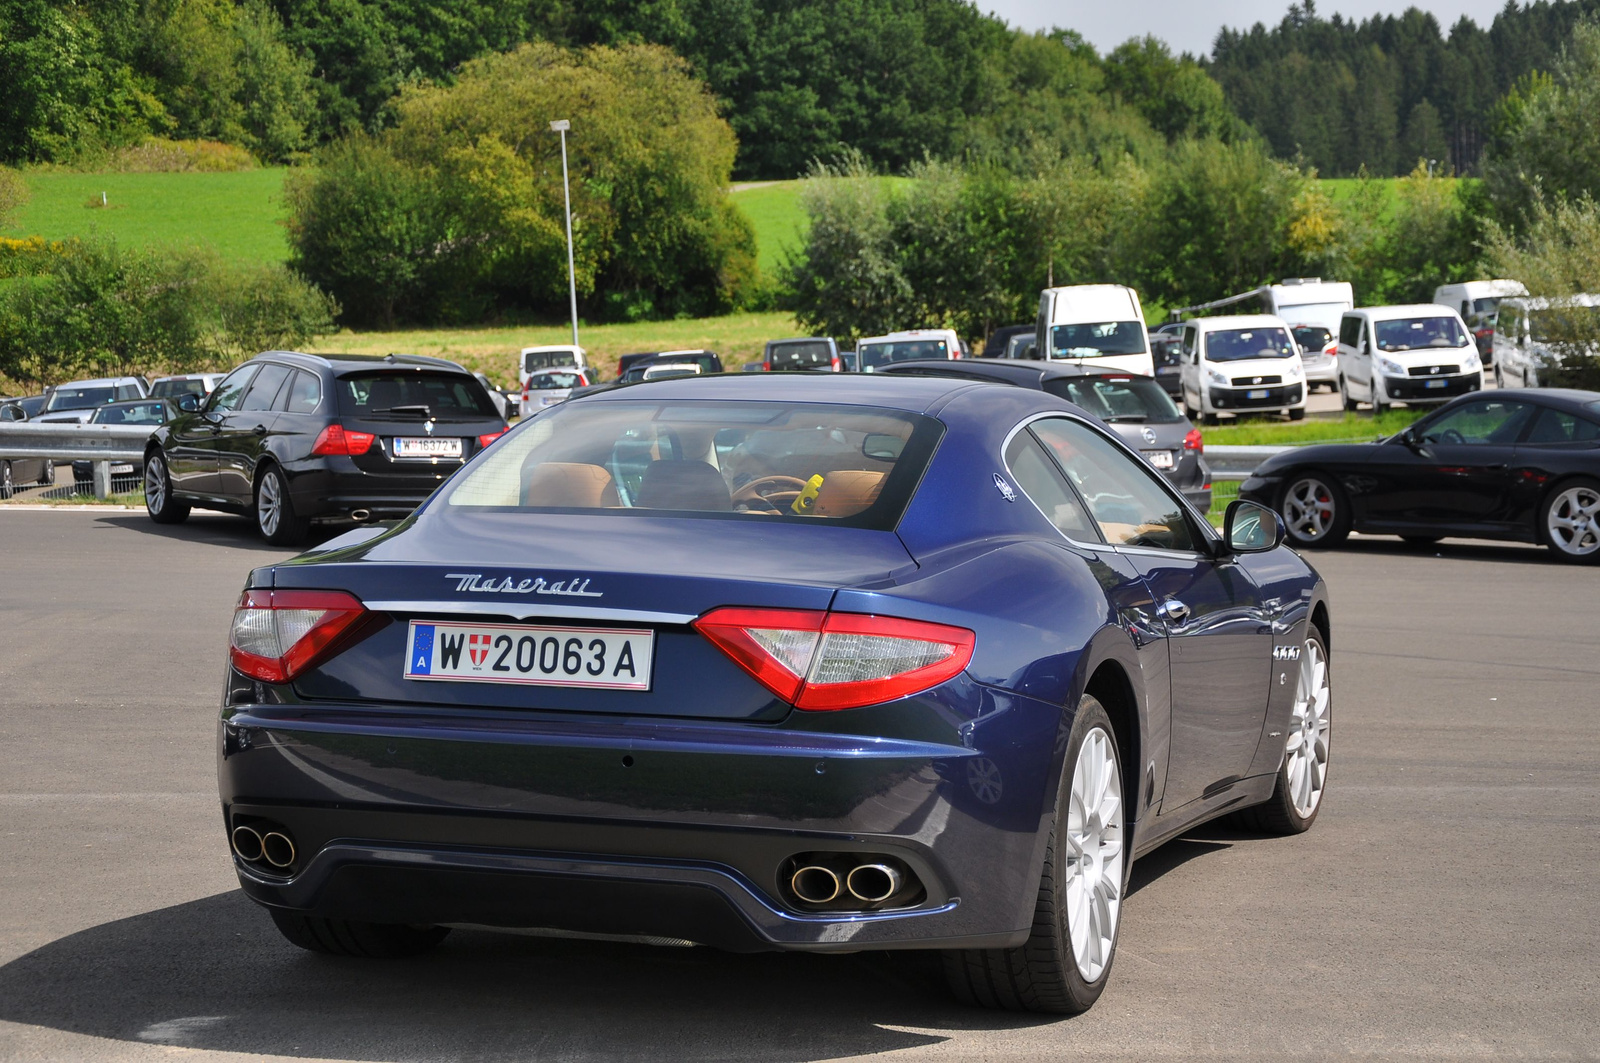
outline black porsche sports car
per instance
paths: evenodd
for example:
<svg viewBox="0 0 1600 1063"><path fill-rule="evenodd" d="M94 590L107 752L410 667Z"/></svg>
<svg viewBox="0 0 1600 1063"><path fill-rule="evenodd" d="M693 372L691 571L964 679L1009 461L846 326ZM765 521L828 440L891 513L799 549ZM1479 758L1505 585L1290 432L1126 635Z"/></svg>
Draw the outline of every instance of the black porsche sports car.
<svg viewBox="0 0 1600 1063"><path fill-rule="evenodd" d="M1268 458L1241 486L1240 497L1277 507L1286 521L1288 542L1299 547L1329 547L1342 543L1351 531L1394 534L1420 546L1451 536L1543 543L1561 561L1600 563L1600 392L1555 389L1506 389L1460 396L1393 437L1372 443L1308 446Z"/></svg>

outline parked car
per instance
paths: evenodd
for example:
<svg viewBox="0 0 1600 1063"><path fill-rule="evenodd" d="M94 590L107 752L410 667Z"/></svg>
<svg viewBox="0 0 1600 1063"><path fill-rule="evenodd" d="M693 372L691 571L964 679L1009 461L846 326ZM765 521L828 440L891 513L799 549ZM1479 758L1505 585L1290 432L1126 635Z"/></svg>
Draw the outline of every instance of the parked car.
<svg viewBox="0 0 1600 1063"><path fill-rule="evenodd" d="M191 394L203 397L208 396L225 375L221 373L196 373L158 377L150 384L149 397L171 399L175 400L185 394Z"/></svg>
<svg viewBox="0 0 1600 1063"><path fill-rule="evenodd" d="M1398 402L1414 405L1432 405L1483 387L1483 367L1473 341L1459 315L1448 307L1428 304L1358 308L1345 314L1341 322L1338 346L1339 387L1345 410L1355 410L1361 401L1367 401L1377 413Z"/></svg>
<svg viewBox="0 0 1600 1063"><path fill-rule="evenodd" d="M1038 354L1046 358L1094 364L1108 370L1155 375L1142 306L1137 292L1130 287L1112 284L1093 284L1049 288L1041 291L1035 341Z"/></svg>
<svg viewBox="0 0 1600 1063"><path fill-rule="evenodd" d="M840 372L860 372L858 356L856 351L840 351Z"/></svg>
<svg viewBox="0 0 1600 1063"><path fill-rule="evenodd" d="M694 362L663 361L635 367L625 380L629 382L636 380L643 381L702 375L702 366Z"/></svg>
<svg viewBox="0 0 1600 1063"><path fill-rule="evenodd" d="M1202 433L1180 412L1160 383L1145 376L1062 363L1026 362L1020 364L996 360L974 360L970 362L912 361L883 367L878 372L999 383L1042 390L1092 413L1110 426L1112 430L1170 480L1203 517L1211 508L1212 474L1205 460Z"/></svg>
<svg viewBox="0 0 1600 1063"><path fill-rule="evenodd" d="M1019 353L1035 340L1036 325L1031 323L997 328L989 334L980 357L985 358L1015 358L1025 356Z"/></svg>
<svg viewBox="0 0 1600 1063"><path fill-rule="evenodd" d="M1070 1014L1092 1006L1113 969L1130 862L1204 822L1232 812L1261 832L1295 834L1313 826L1324 794L1330 737L1329 607L1323 580L1282 541L1282 521L1258 503L1234 502L1220 536L1118 438L1082 411L1036 390L883 374L842 383L822 374L735 374L626 385L571 400L517 427L453 478L411 521L376 540L357 531L308 556L255 569L234 614L218 732L220 809L240 885L295 946L347 957L397 956L432 949L458 924L653 936L741 951L942 948L953 992L967 1001Z"/></svg>
<svg viewBox="0 0 1600 1063"><path fill-rule="evenodd" d="M514 400L492 382L487 375L480 372L474 372L473 375L489 396L496 409L496 413L503 419L509 420L513 410Z"/></svg>
<svg viewBox="0 0 1600 1063"><path fill-rule="evenodd" d="M1320 385L1335 393L1339 390L1337 360L1338 343L1332 330L1322 325L1301 323L1290 325L1292 335L1300 351L1308 394Z"/></svg>
<svg viewBox="0 0 1600 1063"><path fill-rule="evenodd" d="M181 412L173 399L153 397L144 399L119 401L95 408L87 424L141 425L158 426L171 420ZM75 481L80 484L90 482L93 477L93 460L82 459L71 462ZM113 477L143 475L143 461L135 463L112 463L109 471Z"/></svg>
<svg viewBox="0 0 1600 1063"><path fill-rule="evenodd" d="M1182 390L1181 382L1182 342L1181 333L1155 333L1150 336L1150 346L1155 378L1161 386L1174 400L1181 401Z"/></svg>
<svg viewBox="0 0 1600 1063"><path fill-rule="evenodd" d="M12 408L23 415L19 418L13 418L23 420L34 418L42 410L50 395L50 391L36 395L7 398L0 401L0 408Z"/></svg>
<svg viewBox="0 0 1600 1063"><path fill-rule="evenodd" d="M719 354L702 348L668 351L625 354L619 358L617 380L640 379L639 375L629 376L630 370L659 362L693 362L699 366L703 374L723 373L723 367Z"/></svg>
<svg viewBox="0 0 1600 1063"><path fill-rule="evenodd" d="M1286 413L1292 421L1305 418L1306 387L1299 349L1283 319L1268 315L1237 315L1189 319L1184 326L1181 358L1182 402L1186 416L1202 419L1206 425L1218 424L1219 413L1266 412Z"/></svg>
<svg viewBox="0 0 1600 1063"><path fill-rule="evenodd" d="M1493 372L1497 386L1539 387L1550 382L1550 378L1562 365L1563 355L1560 345L1553 341L1551 326L1563 318L1600 316L1600 294L1581 294L1558 300L1509 297L1500 301L1493 341Z"/></svg>
<svg viewBox="0 0 1600 1063"><path fill-rule="evenodd" d="M0 459L0 499L10 499L18 486L51 485L55 479L54 462L48 459L36 458ZM24 399L0 399L0 423L16 423L28 421L29 415L22 404Z"/></svg>
<svg viewBox="0 0 1600 1063"><path fill-rule="evenodd" d="M568 400L574 388L588 387L591 383L585 371L574 366L534 371L524 382L524 389L520 402L520 416L526 418L544 409Z"/></svg>
<svg viewBox="0 0 1600 1063"><path fill-rule="evenodd" d="M816 371L839 372L841 368L838 345L832 337L815 337L769 341L765 345L761 366L764 371Z"/></svg>
<svg viewBox="0 0 1600 1063"><path fill-rule="evenodd" d="M1502 279L1473 281L1439 286L1434 293L1433 303L1447 306L1456 309L1473 335L1482 361L1487 365L1493 362L1493 338L1498 317L1498 305L1501 299L1514 296L1527 296L1527 289L1518 281Z"/></svg>
<svg viewBox="0 0 1600 1063"><path fill-rule="evenodd" d="M159 524L184 521L192 506L250 514L268 542L291 545L304 537L312 520L399 517L409 514L446 478L505 431L506 423L479 382L461 366L443 359L414 356L323 356L273 351L258 356L228 375L203 404L191 395L180 400L182 415L155 431L146 453L145 497L150 517Z"/></svg>
<svg viewBox="0 0 1600 1063"><path fill-rule="evenodd" d="M1561 561L1600 563L1600 393L1554 389L1508 389L1457 397L1397 435L1375 443L1302 446L1269 458L1241 485L1240 496L1275 506L1284 516L1291 545L1329 548L1342 543L1351 531L1398 535L1411 544L1430 545L1448 536L1542 543Z"/></svg>
<svg viewBox="0 0 1600 1063"><path fill-rule="evenodd" d="M86 423L96 407L115 401L147 397L148 390L141 376L81 380L55 386L40 412L31 419L45 423Z"/></svg>
<svg viewBox="0 0 1600 1063"><path fill-rule="evenodd" d="M961 345L954 331L946 329L926 329L901 331L879 336L863 338L858 342L856 352L860 372L871 373L883 366L900 361L928 359L960 359Z"/></svg>
<svg viewBox="0 0 1600 1063"><path fill-rule="evenodd" d="M585 349L580 346L563 344L527 347L520 350L518 362L518 387L525 386L531 374L545 369L575 367L590 375L590 367Z"/></svg>

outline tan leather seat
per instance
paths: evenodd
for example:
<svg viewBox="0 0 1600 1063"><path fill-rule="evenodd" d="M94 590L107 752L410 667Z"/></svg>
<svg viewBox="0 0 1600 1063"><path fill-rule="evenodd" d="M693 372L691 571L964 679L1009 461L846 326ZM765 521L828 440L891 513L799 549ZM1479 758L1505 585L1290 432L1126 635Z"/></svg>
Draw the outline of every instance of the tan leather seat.
<svg viewBox="0 0 1600 1063"><path fill-rule="evenodd" d="M610 473L601 466L583 463L544 462L534 467L525 484L523 505L540 507L612 508L621 505Z"/></svg>
<svg viewBox="0 0 1600 1063"><path fill-rule="evenodd" d="M862 470L839 470L826 474L813 508L813 514L817 516L838 518L852 516L863 511L875 502L882 488L885 475L882 471Z"/></svg>

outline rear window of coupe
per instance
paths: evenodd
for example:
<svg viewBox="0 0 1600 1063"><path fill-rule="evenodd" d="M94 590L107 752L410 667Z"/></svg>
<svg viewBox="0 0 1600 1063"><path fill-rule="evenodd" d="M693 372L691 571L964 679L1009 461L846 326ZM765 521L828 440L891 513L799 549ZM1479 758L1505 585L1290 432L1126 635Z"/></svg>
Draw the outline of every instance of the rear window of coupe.
<svg viewBox="0 0 1600 1063"><path fill-rule="evenodd" d="M612 400L569 403L549 410L497 443L462 473L448 496L448 506L686 516L837 524L892 530L922 475L943 428L934 418L875 407L765 402Z"/></svg>

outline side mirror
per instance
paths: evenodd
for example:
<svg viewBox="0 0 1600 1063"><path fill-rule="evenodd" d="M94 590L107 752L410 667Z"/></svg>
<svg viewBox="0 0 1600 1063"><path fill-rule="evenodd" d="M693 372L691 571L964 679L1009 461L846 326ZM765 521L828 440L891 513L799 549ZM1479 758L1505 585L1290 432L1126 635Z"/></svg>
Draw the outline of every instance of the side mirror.
<svg viewBox="0 0 1600 1063"><path fill-rule="evenodd" d="M1228 505L1224 519L1224 539L1230 552L1238 554L1270 551L1283 543L1287 531L1282 519L1276 512L1256 502L1238 499Z"/></svg>
<svg viewBox="0 0 1600 1063"><path fill-rule="evenodd" d="M188 413L192 413L196 412L200 409L202 397L191 393L182 395L177 399L177 405L180 411Z"/></svg>

